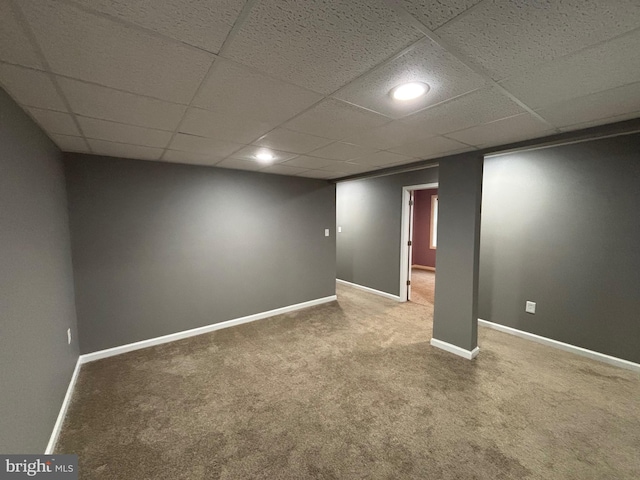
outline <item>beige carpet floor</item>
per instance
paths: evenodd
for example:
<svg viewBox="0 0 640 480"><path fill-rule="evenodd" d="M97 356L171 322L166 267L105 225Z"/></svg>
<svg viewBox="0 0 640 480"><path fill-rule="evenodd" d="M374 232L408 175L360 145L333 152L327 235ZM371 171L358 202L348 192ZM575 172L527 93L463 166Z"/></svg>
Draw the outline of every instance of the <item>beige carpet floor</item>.
<svg viewBox="0 0 640 480"><path fill-rule="evenodd" d="M468 361L429 346L432 309L415 303L399 303L339 285L337 302L83 365L56 452L79 454L81 479L491 479L640 479L640 377L636 374L481 327L479 358Z"/></svg>
<svg viewBox="0 0 640 480"><path fill-rule="evenodd" d="M435 284L436 276L435 272L416 268L412 268L411 275L411 292L410 301L426 306L433 307L434 301Z"/></svg>

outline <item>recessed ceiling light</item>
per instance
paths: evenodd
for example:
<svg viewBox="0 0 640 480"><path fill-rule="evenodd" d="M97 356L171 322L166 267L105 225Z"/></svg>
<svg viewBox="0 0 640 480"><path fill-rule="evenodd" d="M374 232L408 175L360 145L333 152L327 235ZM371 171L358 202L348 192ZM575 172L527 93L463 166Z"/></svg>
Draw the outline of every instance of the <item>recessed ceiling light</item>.
<svg viewBox="0 0 640 480"><path fill-rule="evenodd" d="M267 163L271 162L274 158L273 154L267 151L261 151L256 154L255 157L257 160L263 163Z"/></svg>
<svg viewBox="0 0 640 480"><path fill-rule="evenodd" d="M414 99L419 97L427 93L430 87L425 83L421 82L411 82L394 87L390 92L393 99L403 101Z"/></svg>

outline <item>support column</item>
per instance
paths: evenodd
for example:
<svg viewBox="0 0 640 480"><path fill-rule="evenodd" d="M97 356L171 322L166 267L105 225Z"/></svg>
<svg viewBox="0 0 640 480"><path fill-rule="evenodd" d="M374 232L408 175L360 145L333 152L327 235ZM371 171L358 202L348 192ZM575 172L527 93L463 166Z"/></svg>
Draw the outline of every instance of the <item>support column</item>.
<svg viewBox="0 0 640 480"><path fill-rule="evenodd" d="M477 312L481 199L483 156L475 153L470 153L444 159L439 163L439 199L437 253L437 279L435 289L435 301L432 346L440 348L468 359L473 359L480 352L477 343Z"/></svg>

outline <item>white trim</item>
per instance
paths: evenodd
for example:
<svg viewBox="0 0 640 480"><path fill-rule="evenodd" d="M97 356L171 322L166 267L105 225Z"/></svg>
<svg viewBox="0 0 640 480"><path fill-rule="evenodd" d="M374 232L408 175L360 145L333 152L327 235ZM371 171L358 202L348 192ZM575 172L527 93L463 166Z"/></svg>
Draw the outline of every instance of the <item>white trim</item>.
<svg viewBox="0 0 640 480"><path fill-rule="evenodd" d="M459 356L471 361L473 359L478 355L480 349L477 345L473 350L470 351L449 343L433 338L432 337L430 344L434 347L441 349Z"/></svg>
<svg viewBox="0 0 640 480"><path fill-rule="evenodd" d="M640 364L629 361L569 344L527 332L481 319L478 319L478 324L490 328L529 340L579 355L612 365L635 371L640 373Z"/></svg>
<svg viewBox="0 0 640 480"><path fill-rule="evenodd" d="M398 296L385 292L381 291L368 287L346 281L340 279L336 279L337 283L349 286L370 293L385 297L396 301L403 302L402 297Z"/></svg>
<svg viewBox="0 0 640 480"><path fill-rule="evenodd" d="M82 361L78 358L60 410L44 454L48 455L53 453L56 444L72 397L73 392L81 366Z"/></svg>
<svg viewBox="0 0 640 480"><path fill-rule="evenodd" d="M409 262L409 245L408 247L410 222L409 215L410 211L409 207L410 191L438 188L440 184L436 183L423 184L406 186L402 186L402 195L401 232L400 239L401 243L400 262L400 286L399 295L400 301L406 301L407 297L407 286Z"/></svg>
<svg viewBox="0 0 640 480"><path fill-rule="evenodd" d="M203 334L222 329L294 311L337 300L337 296L333 295L325 297L247 316L179 332L115 347L86 354L80 356L80 363L83 364L132 351L166 343Z"/></svg>

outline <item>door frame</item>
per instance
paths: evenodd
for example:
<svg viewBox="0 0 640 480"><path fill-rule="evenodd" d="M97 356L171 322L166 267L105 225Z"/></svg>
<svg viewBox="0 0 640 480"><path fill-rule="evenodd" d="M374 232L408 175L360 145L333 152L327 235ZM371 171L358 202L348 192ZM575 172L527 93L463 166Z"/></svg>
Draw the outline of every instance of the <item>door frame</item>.
<svg viewBox="0 0 640 480"><path fill-rule="evenodd" d="M435 183L412 185L402 187L402 216L401 231L400 286L400 298L402 302L406 302L408 298L408 294L409 290L407 284L409 277L409 270L411 267L409 264L409 258L410 248L408 244L410 237L410 233L412 221L411 214L412 210L409 203L411 198L411 192L418 190L424 190L438 188L440 183L436 182Z"/></svg>

